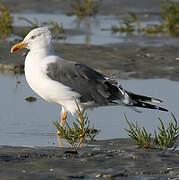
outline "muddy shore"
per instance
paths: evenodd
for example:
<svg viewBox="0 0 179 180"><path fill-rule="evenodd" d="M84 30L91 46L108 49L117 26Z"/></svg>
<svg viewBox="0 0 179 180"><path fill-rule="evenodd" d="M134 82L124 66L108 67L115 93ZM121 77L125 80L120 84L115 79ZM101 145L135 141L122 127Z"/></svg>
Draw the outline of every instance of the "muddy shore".
<svg viewBox="0 0 179 180"><path fill-rule="evenodd" d="M67 152L70 148L47 147L43 148L39 147L16 147L0 146L0 175L1 179L5 180L14 179L12 180L27 179L36 179L40 180L80 179L123 179L127 180L142 179L148 179L152 180L156 179L165 180L175 178L179 176L179 151L171 151L163 152L156 150L143 150L138 148L133 142L128 139L114 139L116 140L98 141L95 143L97 146L83 148L79 150L79 154L71 154Z"/></svg>
<svg viewBox="0 0 179 180"><path fill-rule="evenodd" d="M106 46L84 45L57 44L56 44L55 47L55 52L62 57L68 60L77 61L77 62L86 64L94 68L100 72L110 76L114 74L117 74L119 78L139 78L143 79L148 78L165 78L173 80L179 80L179 52L177 46L171 46L143 47L135 45L126 45L128 44ZM24 61L25 57L26 51L22 50L19 52L13 54L9 53L13 43L6 42L4 41L0 41L0 67L1 71L13 71L18 73L23 72Z"/></svg>

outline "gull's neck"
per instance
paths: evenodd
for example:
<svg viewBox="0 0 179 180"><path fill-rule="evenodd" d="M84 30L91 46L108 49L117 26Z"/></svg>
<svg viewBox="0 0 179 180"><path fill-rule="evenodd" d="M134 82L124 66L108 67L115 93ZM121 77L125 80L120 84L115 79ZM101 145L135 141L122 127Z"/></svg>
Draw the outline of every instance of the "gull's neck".
<svg viewBox="0 0 179 180"><path fill-rule="evenodd" d="M35 47L30 50L29 54L33 55L32 54L35 56L39 56L43 57L51 55L55 54L54 53L53 46L51 45L52 46L43 47L39 48Z"/></svg>

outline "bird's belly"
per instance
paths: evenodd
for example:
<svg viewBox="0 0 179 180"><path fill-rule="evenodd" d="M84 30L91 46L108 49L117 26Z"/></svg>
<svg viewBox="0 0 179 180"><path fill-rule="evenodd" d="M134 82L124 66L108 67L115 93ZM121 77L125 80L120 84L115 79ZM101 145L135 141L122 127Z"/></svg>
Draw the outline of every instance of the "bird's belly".
<svg viewBox="0 0 179 180"><path fill-rule="evenodd" d="M29 85L32 89L34 91L40 96L44 99L48 101L50 101L50 98L48 98L50 95L52 91L50 91L50 86L48 89L48 81L40 76L38 76L40 75L34 72L31 73L25 72L26 79Z"/></svg>
<svg viewBox="0 0 179 180"><path fill-rule="evenodd" d="M40 96L44 99L49 102L60 104L64 106L68 111L68 108L70 112L72 112L71 107L72 106L74 106L72 102L76 102L73 100L76 99L80 97L81 96L77 93L73 91L68 87L56 81L52 80L44 73L37 71L36 72L34 68L33 72L31 69L30 71L25 69L25 73L26 79L30 87ZM69 108L66 106L70 106Z"/></svg>
<svg viewBox="0 0 179 180"><path fill-rule="evenodd" d="M57 81L50 79L46 73L46 66L43 67L36 63L32 60L30 61L26 61L25 68L25 73L26 79L30 87L40 96L45 100L52 103L61 104L65 109L73 114L74 113L77 111L77 107L76 104L75 99L79 99L80 95L79 93L72 91L73 90L69 87L68 87Z"/></svg>

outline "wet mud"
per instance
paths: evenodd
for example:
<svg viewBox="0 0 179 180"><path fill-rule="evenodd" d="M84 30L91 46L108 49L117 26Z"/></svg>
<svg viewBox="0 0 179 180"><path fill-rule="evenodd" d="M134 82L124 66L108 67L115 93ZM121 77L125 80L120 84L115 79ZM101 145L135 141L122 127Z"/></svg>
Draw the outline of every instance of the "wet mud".
<svg viewBox="0 0 179 180"><path fill-rule="evenodd" d="M3 179L31 179L32 177L35 179L49 179L53 180L66 179L124 179L128 180L137 179L159 179L166 180L170 178L178 177L179 173L179 151L169 151L163 152L155 149L149 150L145 150L139 149L130 139L114 139L116 140L96 141L95 146L79 148L78 154L72 154L68 152L72 149L67 148L49 147L42 148L40 147L16 147L0 146L0 177Z"/></svg>
<svg viewBox="0 0 179 180"><path fill-rule="evenodd" d="M75 61L86 64L96 69L96 70L109 76L115 75L116 77L124 79L125 78L139 78L143 79L148 78L165 78L173 80L179 80L179 52L177 46L158 46L140 47L142 46L124 44L120 45L101 46L89 45L55 44L55 53L67 60ZM6 71L8 70L17 73L23 73L25 55L28 51L22 50L16 53L11 54L10 52L11 46L14 44L8 42L0 41L0 71Z"/></svg>

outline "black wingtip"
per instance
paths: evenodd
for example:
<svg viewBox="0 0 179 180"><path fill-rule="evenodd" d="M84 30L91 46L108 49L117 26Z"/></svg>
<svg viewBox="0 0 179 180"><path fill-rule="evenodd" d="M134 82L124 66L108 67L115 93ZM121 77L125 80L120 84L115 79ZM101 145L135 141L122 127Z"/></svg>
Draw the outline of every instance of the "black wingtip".
<svg viewBox="0 0 179 180"><path fill-rule="evenodd" d="M128 94L132 99L133 100L134 100L142 102L146 102L159 103L163 103L163 101L159 99L147 96L145 96L133 93L126 91Z"/></svg>
<svg viewBox="0 0 179 180"><path fill-rule="evenodd" d="M149 105L151 106L147 108L149 109L160 110L161 111L168 112L168 109L158 106L154 105Z"/></svg>
<svg viewBox="0 0 179 180"><path fill-rule="evenodd" d="M167 112L169 111L165 108L158 106L154 105L144 102L134 102L136 103L132 106L139 107L149 109L158 110Z"/></svg>
<svg viewBox="0 0 179 180"><path fill-rule="evenodd" d="M156 105L157 108L155 109L167 112L170 110L157 106Z"/></svg>

